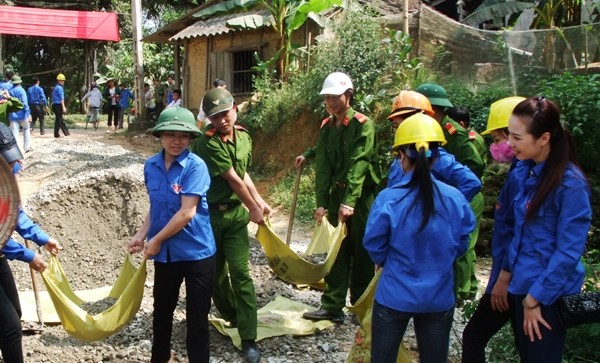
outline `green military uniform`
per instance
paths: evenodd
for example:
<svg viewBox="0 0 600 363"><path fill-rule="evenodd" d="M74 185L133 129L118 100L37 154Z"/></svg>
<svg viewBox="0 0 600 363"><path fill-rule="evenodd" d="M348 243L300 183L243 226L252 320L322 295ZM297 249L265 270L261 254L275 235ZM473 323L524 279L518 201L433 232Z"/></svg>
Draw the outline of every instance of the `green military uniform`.
<svg viewBox="0 0 600 363"><path fill-rule="evenodd" d="M338 222L338 211L341 204L354 208L354 214L346 221L348 233L342 244L335 262L330 272L325 278L326 287L321 299L322 308L331 313L341 313L345 305L348 286L350 286L351 303L354 304L366 289L374 274L374 266L362 244L363 237L370 206L374 200L376 187L381 177L377 161L374 123L365 116L349 108L340 127L336 127L336 121L333 116L324 120L320 132L316 154L316 191L317 207L327 208L327 219L335 226Z"/></svg>
<svg viewBox="0 0 600 363"><path fill-rule="evenodd" d="M4 100L0 101L0 122L4 123L5 125L10 126L10 123L7 115L11 112L17 111L22 109L23 105L19 99L14 97Z"/></svg>
<svg viewBox="0 0 600 363"><path fill-rule="evenodd" d="M470 139L476 148L484 164L484 170L487 163L487 156L488 150L485 141L481 135L476 131L472 129L468 131L469 140Z"/></svg>
<svg viewBox="0 0 600 363"><path fill-rule="evenodd" d="M475 250L475 245L478 239L480 223L484 205L484 199L481 191L471 200L470 204L476 219L476 224L475 229L470 235L469 244L469 248L465 254L456 261L455 268L455 275L457 296L458 300L473 299L477 293L477 289L478 281L475 274L476 257ZM469 136L469 132L458 123L446 116L441 123L447 142L443 149L454 155L457 161L466 166L481 179L485 168L485 164L480 155L475 143Z"/></svg>
<svg viewBox="0 0 600 363"><path fill-rule="evenodd" d="M209 205L211 223L217 247L216 260L216 279L213 292L213 300L216 308L224 319L238 326L238 331L242 340L255 340L257 333L257 309L254 285L249 273L249 242L248 233L249 213L242 205L241 201L222 174L233 168L238 176L242 179L251 163L252 142L248 132L242 127L235 125L233 140L217 132L210 124L204 134L192 143L191 150L206 162L211 178L211 184L207 194L207 201Z"/></svg>

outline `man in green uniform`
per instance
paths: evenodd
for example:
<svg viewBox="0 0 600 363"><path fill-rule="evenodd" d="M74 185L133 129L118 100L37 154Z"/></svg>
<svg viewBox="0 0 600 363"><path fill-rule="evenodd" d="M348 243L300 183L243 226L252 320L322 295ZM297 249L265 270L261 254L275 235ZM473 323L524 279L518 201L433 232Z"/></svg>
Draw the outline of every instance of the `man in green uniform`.
<svg viewBox="0 0 600 363"><path fill-rule="evenodd" d="M353 86L349 77L344 73L334 72L326 78L320 94L324 96L325 104L330 116L322 122L316 153L316 189L317 209L313 217L319 224L325 214L332 225L337 225L338 221L346 223L348 233L341 246L335 262L330 272L325 278L325 290L321 299L321 307L316 311L304 313L304 318L315 320L329 319L338 322L343 321L343 309L346 304L347 290L350 285L350 301L354 305L366 289L374 274L374 266L362 243L368 212L376 194L375 189L381 178L377 160L374 123L365 116L353 110L350 104L353 94Z"/></svg>
<svg viewBox="0 0 600 363"><path fill-rule="evenodd" d="M447 143L443 148L455 156L456 160L466 166L481 180L485 169L485 164L476 147L469 137L468 131L458 123L446 115L446 109L453 106L449 100L445 89L437 84L430 83L419 86L415 91L425 95L429 100L435 113L434 118L441 124ZM457 260L455 266L455 289L457 293L457 300L461 301L469 299L474 299L477 293L477 286L478 282L475 274L476 256L474 248L478 238L481 218L483 211L484 201L481 191L471 200L470 204L476 219L476 226L474 231L470 234L469 248L465 255Z"/></svg>
<svg viewBox="0 0 600 363"><path fill-rule="evenodd" d="M249 257L249 241L247 225L249 221L262 224L264 214L271 214L271 209L257 191L247 169L251 163L251 138L245 129L235 124L237 117L237 108L231 95L226 89L216 88L207 92L203 100L203 110L211 122L203 131L203 135L192 143L191 150L198 155L206 162L211 178L211 184L207 194L211 223L217 247L216 260L216 278L213 294L213 301L222 318L238 328L245 360L251 363L260 362L261 354L255 343L257 332L257 307L254 286L249 273L248 261ZM249 209L243 208L242 203Z"/></svg>
<svg viewBox="0 0 600 363"><path fill-rule="evenodd" d="M466 130L467 130L468 136L471 141L476 148L484 164L484 169L487 162L487 157L488 149L485 142L483 138L475 129L471 128L470 119L470 113L466 107L459 106L455 106L448 109L447 112L448 117L457 122Z"/></svg>

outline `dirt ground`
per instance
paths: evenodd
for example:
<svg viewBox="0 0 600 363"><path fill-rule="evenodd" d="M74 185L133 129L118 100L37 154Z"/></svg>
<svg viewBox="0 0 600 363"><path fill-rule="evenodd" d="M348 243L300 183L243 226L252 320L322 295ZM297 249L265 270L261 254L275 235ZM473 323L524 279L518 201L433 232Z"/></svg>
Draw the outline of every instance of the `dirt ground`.
<svg viewBox="0 0 600 363"><path fill-rule="evenodd" d="M147 212L148 202L142 178L142 169L145 159L160 149L159 142L149 135L126 135L124 131L108 134L102 128L97 131L83 129L84 124L78 124L70 137L55 139L50 131L41 137L37 131L32 137L33 152L27 153L25 167L18 179L24 207L32 218L63 245L64 249L59 256L73 289L86 289L113 285L125 255L125 245L138 228ZM41 332L26 331L23 344L27 362L148 362L150 356L151 332L153 264L149 263L144 295L141 307L132 322L117 333L102 341L89 343L80 341L68 335L60 326L46 326ZM357 326L348 317L344 323L305 337L284 336L263 340L258 343L263 353L263 362L344 362L351 347ZM321 292L310 290L299 290L275 278L269 268L260 244L253 237L257 227L251 224L251 273L255 282L258 306L262 307L279 295L317 307ZM175 313L172 346L174 362L187 362L185 347L185 293L182 288L179 304ZM240 353L232 344L230 339L220 334L211 326L211 363L242 361ZM10 262L20 290L31 290L31 279L28 265L18 262ZM271 221L280 236L285 236L288 220L284 212L276 210ZM299 246L310 238L310 228L296 227L291 240ZM288 150L285 156L287 164L297 154L297 150ZM462 323L457 323L453 346L460 333ZM263 191L268 190L269 180L258 186ZM408 335L408 345L414 349L414 337ZM488 268L484 263L481 273L485 275ZM35 322L24 322L25 326L36 326Z"/></svg>

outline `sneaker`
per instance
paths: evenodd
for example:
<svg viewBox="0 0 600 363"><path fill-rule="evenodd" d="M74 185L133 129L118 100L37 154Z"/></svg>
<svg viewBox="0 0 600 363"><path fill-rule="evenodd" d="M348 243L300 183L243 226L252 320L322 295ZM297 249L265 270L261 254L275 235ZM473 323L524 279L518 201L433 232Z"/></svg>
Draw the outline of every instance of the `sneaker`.
<svg viewBox="0 0 600 363"><path fill-rule="evenodd" d="M244 360L245 362L250 363L259 363L261 359L261 353L256 344L255 340L243 340L241 341Z"/></svg>
<svg viewBox="0 0 600 363"><path fill-rule="evenodd" d="M331 313L321 308L317 310L312 312L307 312L303 314L303 318L305 319L318 321L323 320L330 320L336 323L340 323L344 321L344 317L343 313Z"/></svg>

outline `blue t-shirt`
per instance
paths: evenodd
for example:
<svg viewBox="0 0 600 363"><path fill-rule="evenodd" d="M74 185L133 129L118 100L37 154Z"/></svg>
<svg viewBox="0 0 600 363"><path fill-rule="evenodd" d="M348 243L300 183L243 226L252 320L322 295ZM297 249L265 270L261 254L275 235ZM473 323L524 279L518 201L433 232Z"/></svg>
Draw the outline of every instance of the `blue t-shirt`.
<svg viewBox="0 0 600 363"><path fill-rule="evenodd" d="M210 178L206 164L201 158L187 150L181 153L167 171L164 161L164 149L146 161L144 169L144 178L150 201L150 226L147 238L149 240L164 228L169 221L179 210L181 206L181 197L187 195L200 197L194 217L183 229L162 243L160 252L152 258L158 262L194 261L213 256L216 250L216 246L210 222L210 217L206 195L210 185Z"/></svg>

